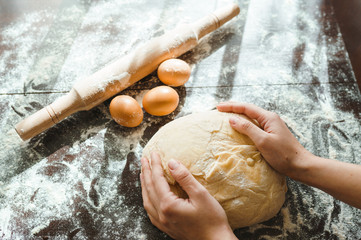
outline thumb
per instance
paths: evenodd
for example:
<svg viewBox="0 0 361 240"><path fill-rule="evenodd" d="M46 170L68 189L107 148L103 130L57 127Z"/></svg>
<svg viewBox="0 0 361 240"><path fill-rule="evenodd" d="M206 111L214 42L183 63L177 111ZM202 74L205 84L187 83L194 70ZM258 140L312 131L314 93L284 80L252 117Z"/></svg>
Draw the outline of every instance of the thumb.
<svg viewBox="0 0 361 240"><path fill-rule="evenodd" d="M265 132L260 128L251 122L243 118L239 117L231 117L229 120L229 122L232 128L233 128L240 133L244 134L251 138L252 141L257 145L257 144L264 135L267 132Z"/></svg>
<svg viewBox="0 0 361 240"><path fill-rule="evenodd" d="M168 162L168 166L171 174L175 180L188 195L190 198L194 198L200 191L198 190L205 190L205 189L193 176L190 172L184 165L173 159L172 159Z"/></svg>

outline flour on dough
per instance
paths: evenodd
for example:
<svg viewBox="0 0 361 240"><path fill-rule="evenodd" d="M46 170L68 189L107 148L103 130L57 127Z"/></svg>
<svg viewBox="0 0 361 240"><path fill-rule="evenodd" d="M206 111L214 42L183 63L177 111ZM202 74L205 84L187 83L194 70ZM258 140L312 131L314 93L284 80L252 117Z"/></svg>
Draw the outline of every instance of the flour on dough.
<svg viewBox="0 0 361 240"><path fill-rule="evenodd" d="M270 167L259 152L250 138L235 131L229 124L229 117L235 114L210 111L202 113L192 114L175 120L162 127L150 140L143 150L143 155L149 159L150 153L154 151L158 152L161 156L165 176L173 192L182 197L187 196L170 175L167 165L169 160L173 158L184 164L198 181L215 197L225 210L230 224L233 229L242 227L265 221L276 215L284 203L287 188L285 178ZM237 116L247 118L243 115Z"/></svg>

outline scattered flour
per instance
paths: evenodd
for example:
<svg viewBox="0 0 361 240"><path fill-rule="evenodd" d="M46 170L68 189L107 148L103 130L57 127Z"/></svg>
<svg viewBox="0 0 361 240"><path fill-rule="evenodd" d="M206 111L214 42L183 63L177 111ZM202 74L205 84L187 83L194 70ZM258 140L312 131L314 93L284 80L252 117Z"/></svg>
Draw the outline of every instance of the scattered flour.
<svg viewBox="0 0 361 240"><path fill-rule="evenodd" d="M337 25L320 7L321 1L315 0L279 1L239 1L242 11L236 19L202 40L196 48L181 57L192 65L192 76L184 88L178 88L182 101L176 112L167 117L152 117L146 114L142 125L134 129L124 129L111 120L106 103L87 113L79 113L54 130L29 142L21 142L13 129L13 125L26 115L37 110L69 90L71 85L78 79L84 78L120 56L125 54L154 36L158 36L181 23L193 21L216 8L231 2L223 0L205 4L201 1L181 1L174 3L163 1L124 1L109 0L93 2L88 9L79 5L70 8L64 20L80 22L76 37L71 30L63 37L64 43L48 36L54 29L51 23L56 20L56 12L49 9L30 13L10 25L0 29L0 47L5 46L0 56L0 78L7 81L0 81L0 102L6 110L1 116L1 137L0 163L0 239L9 239L30 236L35 238L48 237L55 239L67 238L88 239L94 236L100 239L166 239L165 235L152 227L142 206L138 174L140 168L139 157L145 144L158 128L175 118L188 114L213 109L218 102L228 100L251 102L270 110L278 112L301 143L308 149L318 155L360 164L361 154L361 120L360 112L343 108L338 103L344 98L360 105L360 94L353 75L349 73L351 68L341 35L331 36L327 33L333 26L339 32ZM270 221L235 231L237 236L247 238L252 235L254 239L349 239L361 237L361 212L338 201L323 192L290 180L286 203L280 213ZM55 48L70 46L55 80L50 70L57 65L56 52L37 60L37 50L45 38ZM40 84L53 80L53 86L38 96L31 94L23 97L23 84L34 78ZM132 96L140 102L147 89L157 83L155 75L123 92ZM72 137L60 136L68 128L72 128L67 133ZM48 138L55 134L59 141ZM70 127L79 125L79 130ZM180 20L177 16L187 16Z"/></svg>

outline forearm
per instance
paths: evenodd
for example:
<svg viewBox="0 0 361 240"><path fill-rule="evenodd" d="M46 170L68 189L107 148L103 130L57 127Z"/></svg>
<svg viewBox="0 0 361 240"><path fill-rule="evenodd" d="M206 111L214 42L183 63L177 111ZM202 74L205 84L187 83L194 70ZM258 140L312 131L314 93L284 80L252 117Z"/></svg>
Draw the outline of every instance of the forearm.
<svg viewBox="0 0 361 240"><path fill-rule="evenodd" d="M316 187L322 190L336 198L348 204L361 209L361 166L335 160L327 159L312 155L304 160L308 163L303 165L299 173L295 179L311 186Z"/></svg>
<svg viewBox="0 0 361 240"><path fill-rule="evenodd" d="M256 145L268 163L277 171L288 176L293 179L318 188L330 194L336 198L351 205L361 209L361 165L356 165L318 157L307 151L297 140L288 129L286 125L278 115L267 111L252 104L228 102L217 106L218 110L224 112L231 112L243 114L257 121L261 128L240 117L234 117L230 118L230 125L237 131L250 137Z"/></svg>

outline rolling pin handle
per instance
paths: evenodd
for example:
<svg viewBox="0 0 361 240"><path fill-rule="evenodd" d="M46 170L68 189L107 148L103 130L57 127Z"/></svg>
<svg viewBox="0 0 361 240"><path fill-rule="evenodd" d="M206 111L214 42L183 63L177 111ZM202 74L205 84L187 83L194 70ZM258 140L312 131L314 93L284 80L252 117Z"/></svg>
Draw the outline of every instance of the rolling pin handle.
<svg viewBox="0 0 361 240"><path fill-rule="evenodd" d="M68 94L64 96L59 98L54 102L31 115L16 125L15 128L16 131L23 141L27 140L35 136L51 127L65 118L69 116L73 113L84 109L84 102L80 98L76 90L72 89Z"/></svg>
<svg viewBox="0 0 361 240"><path fill-rule="evenodd" d="M190 25L177 29L178 32L169 32L160 37L150 41L149 43L129 54L106 66L79 83L75 84L71 91L65 96L56 100L55 102L30 116L15 126L16 131L23 140L29 139L44 131L65 118L78 111L85 110L89 110L112 96L143 78L155 70L161 62L167 59L177 57L196 46L202 37L220 27L238 14L240 10L237 3L220 9L209 15Z"/></svg>
<svg viewBox="0 0 361 240"><path fill-rule="evenodd" d="M47 106L36 112L32 115L28 117L16 125L15 128L16 131L21 138L21 139L25 141L42 132L49 128L55 124L51 115L48 110L48 106Z"/></svg>
<svg viewBox="0 0 361 240"><path fill-rule="evenodd" d="M234 17L239 14L240 10L239 6L237 4L233 4L220 9L219 9L203 18L194 24L194 30L196 33L198 37L198 39L200 39L207 34L217 29Z"/></svg>

